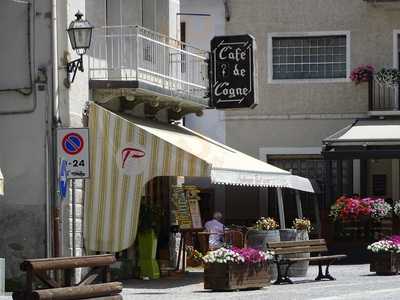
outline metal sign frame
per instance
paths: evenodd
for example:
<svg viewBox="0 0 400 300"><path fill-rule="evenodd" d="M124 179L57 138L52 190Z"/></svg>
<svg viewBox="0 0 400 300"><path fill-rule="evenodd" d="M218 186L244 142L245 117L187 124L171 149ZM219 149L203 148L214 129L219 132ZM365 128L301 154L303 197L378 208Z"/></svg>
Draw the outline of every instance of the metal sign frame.
<svg viewBox="0 0 400 300"><path fill-rule="evenodd" d="M210 107L221 109L248 108L254 108L258 103L258 82L256 58L256 43L254 38L250 35L244 35L222 36L215 36L211 41L210 70Z"/></svg>
<svg viewBox="0 0 400 300"><path fill-rule="evenodd" d="M68 179L85 179L90 177L90 169L89 136L89 131L87 127L80 128L57 128L57 152L58 160L63 159L67 160L67 165ZM70 133L75 133L82 137L84 144L82 147L82 149L75 154L70 154L64 150L63 143L65 136L72 134Z"/></svg>

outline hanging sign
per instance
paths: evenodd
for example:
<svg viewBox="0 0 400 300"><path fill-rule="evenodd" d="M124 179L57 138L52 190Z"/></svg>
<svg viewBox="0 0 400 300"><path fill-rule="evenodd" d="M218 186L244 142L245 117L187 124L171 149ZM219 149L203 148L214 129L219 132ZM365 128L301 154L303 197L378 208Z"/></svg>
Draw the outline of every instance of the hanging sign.
<svg viewBox="0 0 400 300"><path fill-rule="evenodd" d="M214 37L211 41L211 70L210 91L211 101L210 106L220 109L239 108L253 108L258 104L257 93L257 76L255 58L256 43L253 37L249 35L237 35L233 36L220 36Z"/></svg>
<svg viewBox="0 0 400 300"><path fill-rule="evenodd" d="M66 165L68 177L70 179L81 179L89 177L89 137L88 128L57 128L57 149L59 162L62 158L66 160Z"/></svg>

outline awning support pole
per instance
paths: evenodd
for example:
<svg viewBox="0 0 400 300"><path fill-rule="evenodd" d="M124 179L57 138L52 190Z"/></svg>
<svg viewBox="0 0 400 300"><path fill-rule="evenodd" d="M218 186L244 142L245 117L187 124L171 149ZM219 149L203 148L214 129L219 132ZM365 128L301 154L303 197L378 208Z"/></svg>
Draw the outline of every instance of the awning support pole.
<svg viewBox="0 0 400 300"><path fill-rule="evenodd" d="M299 218L303 218L302 204L301 202L300 191L296 190L295 192L296 196L296 203L298 215Z"/></svg>
<svg viewBox="0 0 400 300"><path fill-rule="evenodd" d="M285 223L285 219L284 208L283 201L282 190L281 188L277 188L278 207L279 213L280 223L280 227L281 229L285 229L286 228Z"/></svg>
<svg viewBox="0 0 400 300"><path fill-rule="evenodd" d="M316 195L314 195L313 198L315 214L316 226L316 230L318 234L318 237L321 237L321 228L320 213L318 201L318 199Z"/></svg>

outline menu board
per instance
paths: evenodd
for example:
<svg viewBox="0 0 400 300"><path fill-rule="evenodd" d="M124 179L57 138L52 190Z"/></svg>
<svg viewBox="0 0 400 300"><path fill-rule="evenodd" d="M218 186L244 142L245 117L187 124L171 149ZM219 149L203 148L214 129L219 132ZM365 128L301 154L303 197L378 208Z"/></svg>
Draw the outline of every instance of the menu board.
<svg viewBox="0 0 400 300"><path fill-rule="evenodd" d="M186 186L180 187L174 186L173 189L171 203L172 201L175 212L176 223L179 225L180 229L198 229L202 228L201 214L198 201L201 199L198 195L199 191L196 187L192 186Z"/></svg>

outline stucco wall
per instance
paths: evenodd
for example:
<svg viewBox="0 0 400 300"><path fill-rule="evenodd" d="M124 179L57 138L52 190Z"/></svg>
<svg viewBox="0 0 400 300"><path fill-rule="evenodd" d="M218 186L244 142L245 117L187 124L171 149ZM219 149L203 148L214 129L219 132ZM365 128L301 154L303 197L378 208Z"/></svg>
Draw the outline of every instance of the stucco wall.
<svg viewBox="0 0 400 300"><path fill-rule="evenodd" d="M200 1L192 0L181 0L180 12L181 14L181 22L185 22L186 26L186 42L192 46L209 51L210 49L210 42L213 37L219 35L223 35L225 32L225 11L223 3L223 0L204 0ZM205 110L203 116L199 117L192 114L185 117L185 125L190 128L208 136L220 142L225 143L225 124L223 120L224 112L215 110ZM192 14L208 14L207 16L195 15L189 15Z"/></svg>
<svg viewBox="0 0 400 300"><path fill-rule="evenodd" d="M46 192L46 122L51 96L51 12L50 1L34 1L31 14L31 43L32 49L31 58L33 79L37 76L39 67L47 71L47 83L45 76L40 77L43 83L34 85L32 94L25 96L15 92L0 92L0 167L5 178L5 190L4 196L0 198L0 257L6 257L6 277L11 278L20 274L19 265L23 258L30 257L44 257L46 253L46 219L45 214ZM28 46L28 30L22 24L27 25L26 5L22 2L2 1L0 5L0 25L3 29L1 35L0 52L2 56L0 60L0 89L29 86ZM34 108L33 112L22 114L15 114L3 115L6 111L17 111L28 110ZM4 42L4 39L11 42Z"/></svg>
<svg viewBox="0 0 400 300"><path fill-rule="evenodd" d="M234 0L229 1L231 9L231 20L226 25L227 34L249 33L255 36L258 47L258 51L260 104L253 110L244 110L226 113L230 115L279 114L286 113L296 114L313 113L365 112L367 108L367 89L366 85L355 87L351 82L345 83L331 83L267 84L267 33L276 33L326 31L350 31L351 43L351 69L361 64L372 64L379 68L386 66L392 66L393 36L393 30L400 28L399 10L385 9L384 6L375 7L363 1L333 0Z"/></svg>

